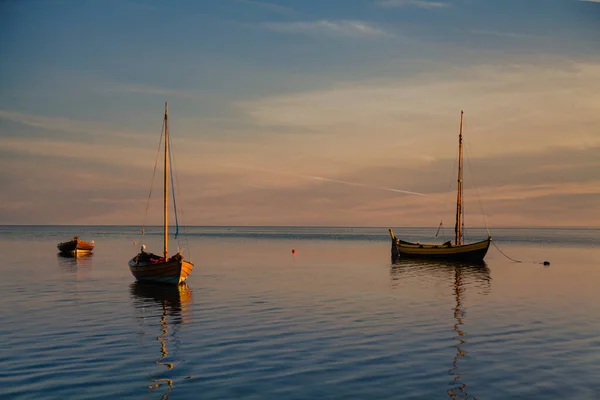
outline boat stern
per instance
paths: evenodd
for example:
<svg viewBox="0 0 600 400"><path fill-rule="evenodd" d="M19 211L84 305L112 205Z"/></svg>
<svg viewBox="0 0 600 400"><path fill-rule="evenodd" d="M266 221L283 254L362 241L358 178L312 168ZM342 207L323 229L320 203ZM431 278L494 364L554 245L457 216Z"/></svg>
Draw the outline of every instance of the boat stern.
<svg viewBox="0 0 600 400"><path fill-rule="evenodd" d="M398 241L393 232L391 228L389 230L390 237L392 242L391 245L391 262L393 263L397 261L399 257L398 245Z"/></svg>

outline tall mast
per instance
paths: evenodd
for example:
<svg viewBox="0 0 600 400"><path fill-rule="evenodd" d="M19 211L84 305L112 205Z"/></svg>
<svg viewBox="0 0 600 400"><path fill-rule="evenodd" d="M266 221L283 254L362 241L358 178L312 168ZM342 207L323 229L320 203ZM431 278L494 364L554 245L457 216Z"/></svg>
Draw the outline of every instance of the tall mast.
<svg viewBox="0 0 600 400"><path fill-rule="evenodd" d="M164 161L164 193L163 199L164 205L164 258L166 263L168 256L168 153L168 142L169 144L168 135L168 104L169 103L165 102L165 113L164 117L165 127L165 141L164 146L165 150Z"/></svg>
<svg viewBox="0 0 600 400"><path fill-rule="evenodd" d="M463 164L462 137L463 121L463 111L461 110L460 128L459 135L459 155L458 170L458 174L457 183L458 181L457 196L456 221L455 226L455 244L458 245L462 244L462 198L463 186L462 188L463 178L462 170Z"/></svg>

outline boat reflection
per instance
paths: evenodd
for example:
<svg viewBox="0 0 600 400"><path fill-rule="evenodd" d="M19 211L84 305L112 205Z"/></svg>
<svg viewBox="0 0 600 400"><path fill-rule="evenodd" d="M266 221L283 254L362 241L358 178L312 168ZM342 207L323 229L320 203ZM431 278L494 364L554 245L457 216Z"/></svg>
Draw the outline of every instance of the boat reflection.
<svg viewBox="0 0 600 400"><path fill-rule="evenodd" d="M407 279L417 279L421 280L425 277L430 281L438 281L449 282L459 273L463 278L468 286L472 286L478 288L481 294L489 294L491 290L491 276L490 271L485 261L474 263L422 260L406 259L397 261L390 266L390 276L392 288L396 286L403 281Z"/></svg>
<svg viewBox="0 0 600 400"><path fill-rule="evenodd" d="M87 273L92 266L93 253L81 254L76 256L76 255L69 254L57 253L57 263L59 267L63 272L74 273L78 275Z"/></svg>
<svg viewBox="0 0 600 400"><path fill-rule="evenodd" d="M143 330L143 334L153 334L157 331L161 333L155 338L160 344L160 355L154 362L162 368L156 373L151 374L149 389L153 390L164 389L161 399L167 399L174 387L173 370L178 362L177 353L179 346L178 331L180 326L190 321L192 298L192 290L185 284L175 286L136 282L130 285L130 292L136 312L136 317ZM171 343L171 354L166 346Z"/></svg>
<svg viewBox="0 0 600 400"><path fill-rule="evenodd" d="M469 354L464 349L467 334L462 328L466 314L466 309L464 304L466 297L466 293L469 288L478 288L481 294L488 295L491 290L491 275L489 269L484 261L477 263L463 263L441 262L418 260L400 260L390 266L390 275L392 282L397 281L405 276L424 276L441 278L452 282L452 293L454 300L453 315L455 322L453 327L456 352L452 362L452 367L447 371L452 378L446 391L449 397L453 399L476 399L467 391L467 384L463 380L463 375L459 370L459 360Z"/></svg>

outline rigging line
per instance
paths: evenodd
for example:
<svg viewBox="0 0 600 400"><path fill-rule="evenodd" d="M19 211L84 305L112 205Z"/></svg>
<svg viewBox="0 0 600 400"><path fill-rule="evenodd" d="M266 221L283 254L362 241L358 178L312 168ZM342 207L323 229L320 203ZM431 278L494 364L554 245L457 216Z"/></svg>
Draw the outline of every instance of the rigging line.
<svg viewBox="0 0 600 400"><path fill-rule="evenodd" d="M441 221L438 227L436 232L435 237L437 237L439 233L441 228L442 228L442 223Z"/></svg>
<svg viewBox="0 0 600 400"><path fill-rule="evenodd" d="M173 176L173 161L169 165L170 172L171 176L171 184L173 195L173 204L174 208L175 220L176 224L175 239L177 239L179 234L179 228L177 210L176 198L175 187ZM172 161L171 144L171 141L170 137L168 138L169 144L169 156Z"/></svg>
<svg viewBox="0 0 600 400"><path fill-rule="evenodd" d="M145 228L150 201L151 196L153 188L153 183L154 183L158 160L162 143L162 139L164 132L165 124L165 120L163 119L161 130L161 133L154 166L150 190L146 205L144 217L141 234L143 236L145 232Z"/></svg>
<svg viewBox="0 0 600 400"><path fill-rule="evenodd" d="M177 192L177 196L181 199L180 185L178 177L178 168L177 159L172 155L171 160L173 167L175 173L171 175L175 178L175 191ZM187 230L185 225L181 226L183 233L185 248L187 249L188 255L189 260L191 261L191 250L188 239ZM180 207L179 207L182 218L184 220L186 219L184 209L180 203ZM180 240L178 237L178 247L180 244ZM173 149L173 154L177 153ZM172 148L172 145L169 146Z"/></svg>
<svg viewBox="0 0 600 400"><path fill-rule="evenodd" d="M174 154L171 158L172 162L172 173L172 178L175 180L171 182L175 184L173 189L175 195L176 192L178 197L181 199L180 185L179 186L177 162ZM182 217L184 216L183 208L180 203L179 210L181 211L177 214L181 213ZM178 246L180 246L180 252L181 250L180 234L177 238ZM184 239L186 236L186 231L184 226L182 226L182 230L184 234ZM189 246L186 238L186 244L185 242L186 247L190 247ZM179 224L177 229L179 230ZM172 153L175 154L175 151ZM172 144L171 147L172 149Z"/></svg>
<svg viewBox="0 0 600 400"><path fill-rule="evenodd" d="M518 263L522 263L522 261L514 259L507 255L496 245L494 240L492 240L491 243L497 248L500 253L510 260L511 260Z"/></svg>
<svg viewBox="0 0 600 400"><path fill-rule="evenodd" d="M466 141L466 147L468 155L467 157L467 162L469 167L470 177L477 196L479 206L483 217L486 230L489 236L492 236L488 226L487 217L483 209L482 203L480 197L478 187L475 182L474 175L472 171L472 168L470 160L470 156L471 152L470 147L470 141Z"/></svg>
<svg viewBox="0 0 600 400"><path fill-rule="evenodd" d="M443 229L443 218L446 212L447 208L448 200L452 192L450 191L453 179L449 179L447 188L446 193L444 197L444 207L442 212L441 213L440 224L436 233L434 237L436 237L437 238L441 228L442 235L440 236L445 239L446 239L445 232ZM453 166L451 170L452 171L454 171L456 166L458 156L454 159Z"/></svg>

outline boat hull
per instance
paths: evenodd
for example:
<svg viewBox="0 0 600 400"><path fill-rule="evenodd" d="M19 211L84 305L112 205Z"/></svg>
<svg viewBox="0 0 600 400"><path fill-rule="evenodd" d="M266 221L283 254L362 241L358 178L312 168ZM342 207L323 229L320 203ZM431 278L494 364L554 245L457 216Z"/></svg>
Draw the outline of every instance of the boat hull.
<svg viewBox="0 0 600 400"><path fill-rule="evenodd" d="M80 239L74 239L67 242L58 243L57 247L60 253L65 254L77 255L82 254L88 254L92 252L94 248L94 242L87 242Z"/></svg>
<svg viewBox="0 0 600 400"><path fill-rule="evenodd" d="M394 262L399 259L406 258L437 260L456 262L482 262L487 252L491 242L491 236L485 240L473 243L460 245L445 244L437 245L414 243L409 242L398 239L392 235L392 261Z"/></svg>
<svg viewBox="0 0 600 400"><path fill-rule="evenodd" d="M186 281L193 268L193 264L187 261L181 259L177 260L172 259L166 262L159 262L155 263L147 262L137 262L138 255L129 261L129 269L138 282L151 282L172 285L178 285Z"/></svg>

